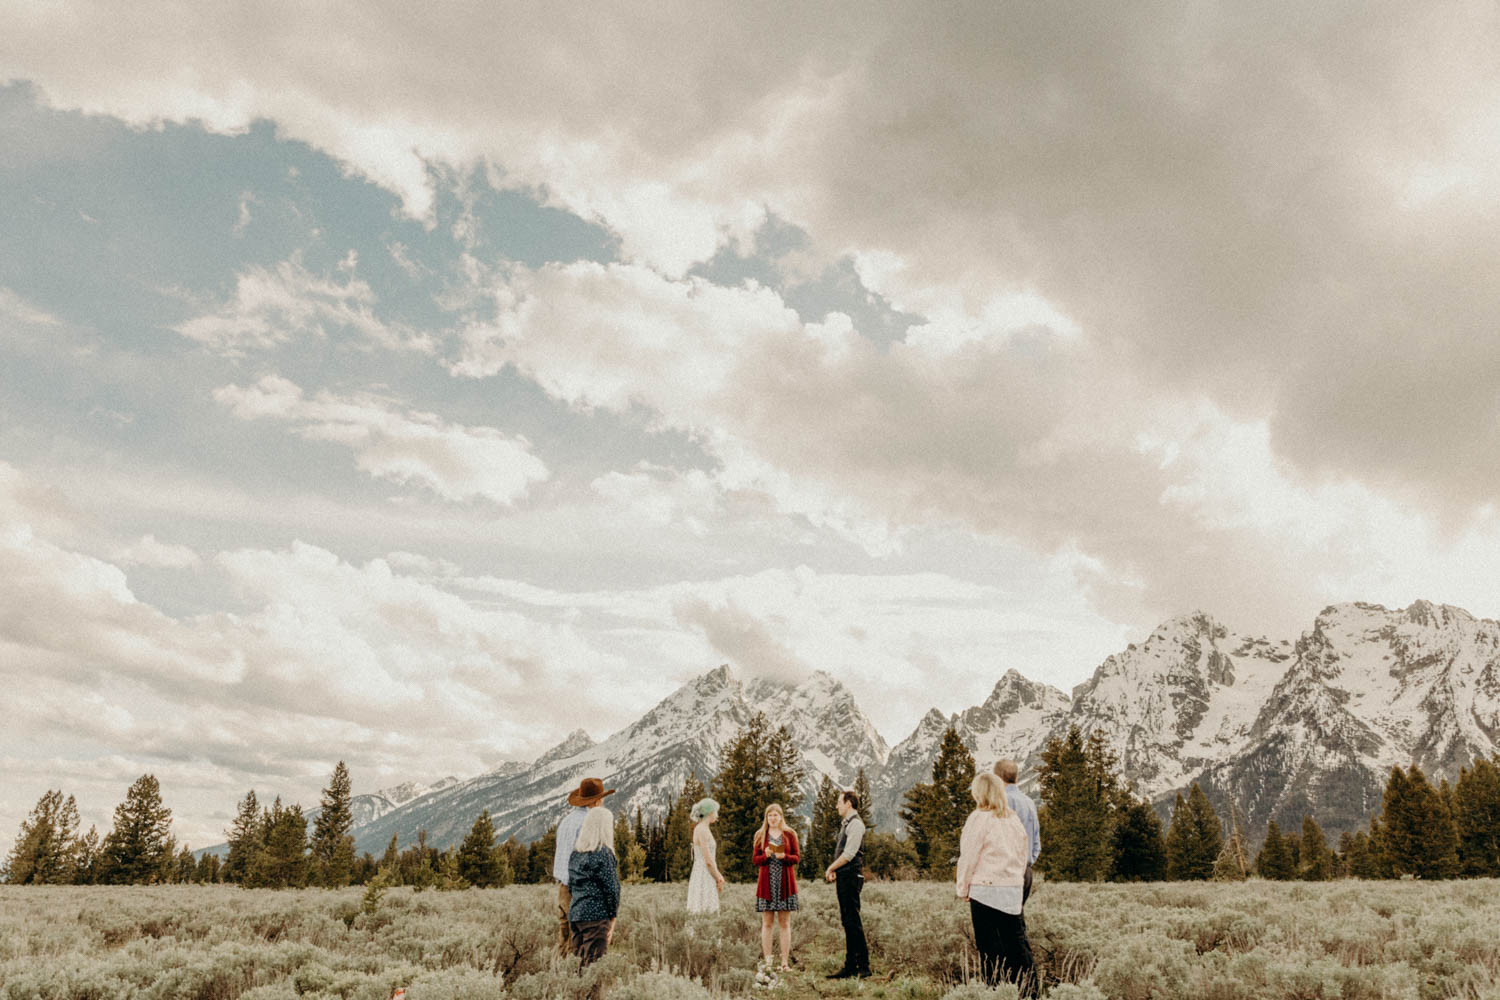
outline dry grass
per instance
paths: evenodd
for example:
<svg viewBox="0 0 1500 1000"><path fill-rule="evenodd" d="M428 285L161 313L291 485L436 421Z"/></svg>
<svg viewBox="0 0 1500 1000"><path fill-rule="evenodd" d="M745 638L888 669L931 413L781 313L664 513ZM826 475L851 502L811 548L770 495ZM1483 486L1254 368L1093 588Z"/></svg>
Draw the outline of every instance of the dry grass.
<svg viewBox="0 0 1500 1000"><path fill-rule="evenodd" d="M867 887L864 911L877 978L860 986L821 978L841 962L842 936L831 888L809 884L793 926L798 969L771 992L752 987L759 935L749 886L730 886L719 917L689 921L681 908L681 886L626 886L621 923L609 957L583 974L550 954L554 931L551 888L526 886L448 893L390 890L374 912L360 911L361 890L244 891L233 887L73 888L0 887L0 998L15 1000L288 1000L299 997L385 1000L401 985L410 1000L478 1000L606 996L629 1000L699 1000L725 996L931 998L997 997L964 984L975 964L966 911L944 884L894 883ZM1500 882L1437 883L1043 885L1027 910L1034 948L1057 1000L1175 1000L1277 998L1281 1000L1500 1000Z"/></svg>

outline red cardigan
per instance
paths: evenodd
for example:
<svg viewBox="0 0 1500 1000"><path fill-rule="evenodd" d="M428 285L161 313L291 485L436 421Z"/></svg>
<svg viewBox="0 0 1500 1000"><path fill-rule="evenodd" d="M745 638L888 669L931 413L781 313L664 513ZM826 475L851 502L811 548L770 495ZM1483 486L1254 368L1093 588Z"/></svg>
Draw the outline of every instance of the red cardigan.
<svg viewBox="0 0 1500 1000"><path fill-rule="evenodd" d="M782 894L783 898L795 895L797 891L795 867L800 860L800 849L796 835L791 829L783 829L783 847L787 850L783 860L783 879ZM753 852L753 862L759 868L756 896L761 899L771 899L769 867L771 857L764 851L764 845L757 845Z"/></svg>

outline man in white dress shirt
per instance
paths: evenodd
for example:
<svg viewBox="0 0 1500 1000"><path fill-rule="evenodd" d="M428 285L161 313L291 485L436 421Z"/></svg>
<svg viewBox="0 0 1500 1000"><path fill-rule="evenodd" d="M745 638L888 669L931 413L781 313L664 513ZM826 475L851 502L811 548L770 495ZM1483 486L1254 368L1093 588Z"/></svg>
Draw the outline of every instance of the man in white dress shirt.
<svg viewBox="0 0 1500 1000"><path fill-rule="evenodd" d="M1022 895L1023 904L1031 892L1033 877L1033 866L1040 852L1039 823L1035 803L1017 787L1019 768L1015 760L1003 759L994 764L994 773L1004 781L1007 801L1011 809L1016 813L1028 835L1030 846L1028 859L1025 871Z"/></svg>

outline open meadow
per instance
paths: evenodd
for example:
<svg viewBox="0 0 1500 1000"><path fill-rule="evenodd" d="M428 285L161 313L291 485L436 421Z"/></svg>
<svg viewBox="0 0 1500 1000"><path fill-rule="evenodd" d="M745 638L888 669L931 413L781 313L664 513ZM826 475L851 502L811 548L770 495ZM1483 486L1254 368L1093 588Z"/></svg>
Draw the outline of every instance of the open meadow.
<svg viewBox="0 0 1500 1000"><path fill-rule="evenodd" d="M223 886L0 888L0 996L10 1000L284 1000L297 997L386 1000L401 986L410 1000L537 1000L598 995L629 1000L756 996L788 997L967 998L1006 996L964 985L975 962L967 915L945 883L879 883L866 889L864 909L876 976L862 984L823 979L841 960L842 937L831 887L807 885L794 927L797 969L770 991L753 986L759 935L749 885L730 886L719 917L690 922L681 908L681 885L625 886L620 924L609 956L581 976L571 964L552 961L552 889L534 886L448 892L393 889L369 907L362 889L269 891ZM1461 997L1500 1000L1500 883L1476 880L1459 882L1043 884L1027 909L1033 946L1054 998L1360 1000Z"/></svg>

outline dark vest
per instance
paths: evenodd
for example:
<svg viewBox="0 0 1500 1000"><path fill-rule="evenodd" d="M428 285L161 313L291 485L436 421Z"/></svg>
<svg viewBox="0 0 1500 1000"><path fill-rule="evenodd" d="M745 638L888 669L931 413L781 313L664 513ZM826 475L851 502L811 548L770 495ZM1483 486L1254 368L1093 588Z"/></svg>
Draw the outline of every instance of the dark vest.
<svg viewBox="0 0 1500 1000"><path fill-rule="evenodd" d="M865 846L864 839L862 838L860 846L853 857L836 871L835 875L856 874L861 873ZM833 855L834 860L842 856L847 842L847 829L850 821L844 821L841 825ZM851 820L858 815L853 813Z"/></svg>

